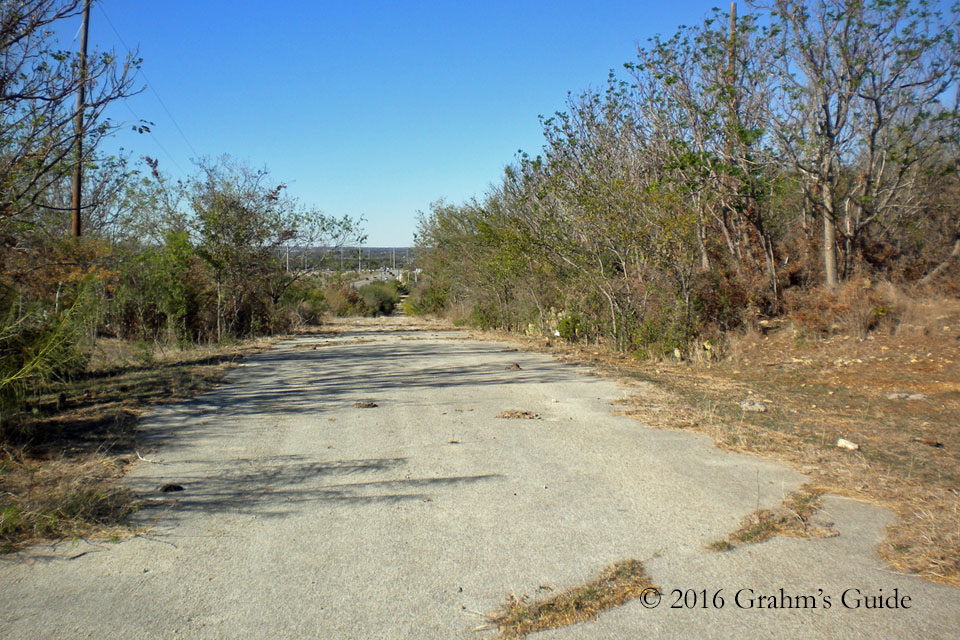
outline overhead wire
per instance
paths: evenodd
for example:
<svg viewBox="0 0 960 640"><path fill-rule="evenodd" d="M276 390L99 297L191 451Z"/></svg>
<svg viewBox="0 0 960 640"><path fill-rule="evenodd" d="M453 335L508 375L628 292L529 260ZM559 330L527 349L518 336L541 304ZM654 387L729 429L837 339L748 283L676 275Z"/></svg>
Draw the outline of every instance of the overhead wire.
<svg viewBox="0 0 960 640"><path fill-rule="evenodd" d="M142 76L144 81L157 100L161 107L168 117L195 157L199 158L199 154L153 85L143 68L137 68L137 75ZM127 50L131 50L100 3L96 3L98 9L123 47ZM186 173L148 127L147 131L151 137L170 159L181 173ZM127 101L123 100L124 104L139 122L148 122L139 117L130 106Z"/></svg>

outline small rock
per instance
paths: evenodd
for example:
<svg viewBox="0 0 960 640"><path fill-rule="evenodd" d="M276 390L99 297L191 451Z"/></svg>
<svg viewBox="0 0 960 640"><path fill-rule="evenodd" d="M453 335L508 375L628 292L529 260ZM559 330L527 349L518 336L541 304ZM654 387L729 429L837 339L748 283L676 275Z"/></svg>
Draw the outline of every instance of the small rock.
<svg viewBox="0 0 960 640"><path fill-rule="evenodd" d="M757 412L761 413L767 411L767 406L765 403L758 401L747 400L740 402L739 406L743 411L752 412Z"/></svg>
<svg viewBox="0 0 960 640"><path fill-rule="evenodd" d="M860 448L859 444L857 444L843 438L838 438L836 445L837 447L846 449L851 450L859 450Z"/></svg>
<svg viewBox="0 0 960 640"><path fill-rule="evenodd" d="M504 368L507 370L520 370L521 368L519 364L515 363L511 364Z"/></svg>

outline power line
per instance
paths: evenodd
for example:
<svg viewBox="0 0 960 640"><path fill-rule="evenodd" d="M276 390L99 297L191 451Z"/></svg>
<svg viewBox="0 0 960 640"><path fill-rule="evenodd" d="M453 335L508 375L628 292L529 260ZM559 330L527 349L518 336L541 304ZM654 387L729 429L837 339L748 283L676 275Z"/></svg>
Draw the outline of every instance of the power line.
<svg viewBox="0 0 960 640"><path fill-rule="evenodd" d="M176 119L168 108L142 68L138 68L137 73L143 76L147 86L154 95L161 106L194 155L198 159L200 155L190 141L178 123ZM102 14L120 42L128 51L131 49L124 40L106 13L101 4L97 3L97 7Z"/></svg>

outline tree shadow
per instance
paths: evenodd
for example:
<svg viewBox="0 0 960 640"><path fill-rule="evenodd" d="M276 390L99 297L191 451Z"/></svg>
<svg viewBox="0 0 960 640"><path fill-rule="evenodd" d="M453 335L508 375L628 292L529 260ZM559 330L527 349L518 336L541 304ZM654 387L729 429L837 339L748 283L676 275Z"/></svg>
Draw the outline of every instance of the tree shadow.
<svg viewBox="0 0 960 640"><path fill-rule="evenodd" d="M189 463L193 471L168 476L160 466L154 475L131 479L131 484L143 500L143 507L135 517L135 524L163 523L171 526L191 514L233 513L273 518L296 516L304 505L322 503L348 506L432 499L441 490L493 480L502 476L497 474L404 478L382 478L384 474L395 473L407 464L407 458L379 458L317 461L302 455L284 455L235 462L226 470L210 461L194 460ZM164 494L160 488L168 483L176 483L183 490Z"/></svg>

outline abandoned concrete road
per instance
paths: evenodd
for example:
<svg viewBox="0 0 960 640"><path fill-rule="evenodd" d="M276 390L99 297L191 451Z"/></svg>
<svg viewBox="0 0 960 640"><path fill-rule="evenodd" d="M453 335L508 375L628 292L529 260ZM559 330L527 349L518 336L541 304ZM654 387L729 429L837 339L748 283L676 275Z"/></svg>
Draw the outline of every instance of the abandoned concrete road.
<svg viewBox="0 0 960 640"><path fill-rule="evenodd" d="M658 607L634 600L589 623L538 633L536 639L673 637L948 638L960 628L960 592L889 571L873 551L892 515L875 507L828 497L826 511L840 535L812 540L780 538L718 554L704 547L735 530L743 517L758 508L775 506L805 478L780 463L716 450L704 436L649 429L629 418L614 416L609 403L632 391L545 355L506 351L503 344L473 340L458 332L399 318L359 323L349 330L288 340L231 372L224 385L191 401L159 407L142 424L145 462L135 465L126 482L157 503L138 514L147 533L118 542L62 542L0 557L0 638L171 638L475 639L492 636L492 631L471 631L510 594L537 596L585 582L611 562L640 559L664 596ZM784 597L810 596L815 608L768 608L757 604L761 595L785 605ZM538 419L497 418L510 409L538 414ZM901 608L867 609L878 597ZM182 484L183 492L160 493L165 483ZM722 588L722 607L712 596Z"/></svg>

